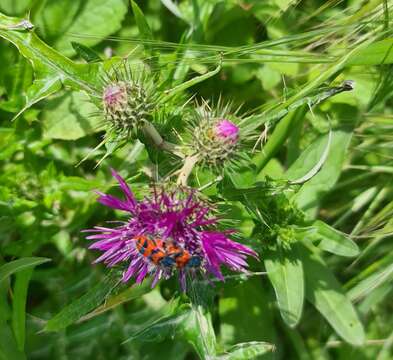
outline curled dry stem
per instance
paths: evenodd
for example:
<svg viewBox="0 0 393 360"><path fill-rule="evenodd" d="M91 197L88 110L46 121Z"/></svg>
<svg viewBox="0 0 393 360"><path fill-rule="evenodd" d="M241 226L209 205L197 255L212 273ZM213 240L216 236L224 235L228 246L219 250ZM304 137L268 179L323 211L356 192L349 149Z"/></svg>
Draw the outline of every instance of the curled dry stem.
<svg viewBox="0 0 393 360"><path fill-rule="evenodd" d="M183 166L180 170L177 182L177 184L183 186L187 186L187 184L188 178L199 159L198 155L193 155L185 158L185 160Z"/></svg>

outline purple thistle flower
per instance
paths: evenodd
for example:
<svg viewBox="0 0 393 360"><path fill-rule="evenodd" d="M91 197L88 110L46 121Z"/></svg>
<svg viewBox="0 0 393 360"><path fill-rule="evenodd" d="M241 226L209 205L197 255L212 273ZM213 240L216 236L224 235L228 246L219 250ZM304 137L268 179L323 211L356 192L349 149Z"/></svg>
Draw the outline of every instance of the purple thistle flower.
<svg viewBox="0 0 393 360"><path fill-rule="evenodd" d="M103 102L105 110L109 111L113 111L120 110L127 105L127 91L125 83L120 82L118 83L114 83L107 86L104 90L102 97Z"/></svg>
<svg viewBox="0 0 393 360"><path fill-rule="evenodd" d="M114 228L98 227L84 231L96 233L86 238L95 242L88 248L100 250L103 254L96 259L94 263L103 262L109 267L119 264L127 264L123 274L122 281L127 282L133 277L140 284L147 275L153 276L152 288L162 278L169 278L177 270L182 288L185 289L186 279L187 274L195 275L198 271L205 275L211 274L219 279L224 280L221 270L221 264L236 272L245 272L247 268L246 257L251 256L257 258L257 253L245 246L229 239L228 235L234 231L219 232L213 228L219 222L216 217L211 216L212 208L205 202L198 199L194 190L179 188L175 191L167 191L154 189L150 198L146 197L142 200L138 201L124 180L119 174L112 170L112 174L117 180L125 196L124 200L100 192L98 201L106 206L124 211L130 214L129 220Z"/></svg>
<svg viewBox="0 0 393 360"><path fill-rule="evenodd" d="M230 140L231 142L235 142L238 140L239 134L239 127L237 126L232 122L226 119L220 119L215 125L215 132L217 136L221 138L226 140Z"/></svg>

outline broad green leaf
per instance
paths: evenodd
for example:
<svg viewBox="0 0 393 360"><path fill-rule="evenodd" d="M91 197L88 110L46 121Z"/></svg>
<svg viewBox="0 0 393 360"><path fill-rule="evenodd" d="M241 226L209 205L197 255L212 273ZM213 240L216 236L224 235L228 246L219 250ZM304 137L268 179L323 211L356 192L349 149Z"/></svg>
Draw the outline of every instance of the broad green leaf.
<svg viewBox="0 0 393 360"><path fill-rule="evenodd" d="M393 38L389 38L370 44L365 48L361 49L353 54L349 59L346 65L348 66L363 65L378 65L389 64L393 63Z"/></svg>
<svg viewBox="0 0 393 360"><path fill-rule="evenodd" d="M313 223L313 226L317 229L316 233L312 234L312 240L321 240L318 247L324 250L341 256L352 257L359 255L359 249L356 243L349 237L345 234L337 230L323 222L318 220Z"/></svg>
<svg viewBox="0 0 393 360"><path fill-rule="evenodd" d="M120 281L116 276L110 275L103 281L92 288L78 299L69 304L50 320L48 320L43 330L48 332L53 331L59 331L80 320L83 316L92 311L104 302Z"/></svg>
<svg viewBox="0 0 393 360"><path fill-rule="evenodd" d="M255 359L262 355L274 351L275 349L274 345L264 342L249 342L237 344L230 349L223 355L216 357L217 360L244 360Z"/></svg>
<svg viewBox="0 0 393 360"><path fill-rule="evenodd" d="M44 263L51 261L52 260L48 258L38 257L24 257L26 258L21 258L7 263L1 266L0 269L0 283L4 280L9 276L20 271L33 267L37 266Z"/></svg>
<svg viewBox="0 0 393 360"><path fill-rule="evenodd" d="M74 51L71 45L71 40L77 39L78 42L86 46L94 46L110 35L119 30L127 12L127 6L125 1L121 0L85 0L72 20L72 24L67 29L67 33L56 40L54 47L66 55L72 55ZM70 6L69 1L65 1L65 10ZM79 37L77 35L88 35Z"/></svg>
<svg viewBox="0 0 393 360"><path fill-rule="evenodd" d="M183 338L191 344L201 359L206 359L213 358L216 353L216 338L212 323L211 314L200 306L191 306L189 317L186 321L181 323L182 338Z"/></svg>
<svg viewBox="0 0 393 360"><path fill-rule="evenodd" d="M25 360L26 358L23 352L19 351L11 330L8 325L4 323L0 323L0 360Z"/></svg>
<svg viewBox="0 0 393 360"><path fill-rule="evenodd" d="M0 3L0 10L10 15L24 15L25 12L27 12L33 0L1 0Z"/></svg>
<svg viewBox="0 0 393 360"><path fill-rule="evenodd" d="M271 250L265 252L264 261L268 276L273 286L277 299L281 315L285 322L291 327L296 326L300 319L302 313L304 298L304 277L302 263L296 256L295 248L292 247L291 251L285 252L281 249Z"/></svg>
<svg viewBox="0 0 393 360"><path fill-rule="evenodd" d="M262 284L260 278L254 277L242 283L236 283L225 286L219 301L220 329L220 338L225 350L225 348L241 343L253 341L258 343L263 342L276 343L277 339L276 329L274 325L273 317L273 313L270 308L271 300L269 293ZM264 355L263 359L275 359L272 353Z"/></svg>
<svg viewBox="0 0 393 360"><path fill-rule="evenodd" d="M298 184L302 184L308 181L318 173L322 167L326 160L329 153L331 142L332 135L332 131L329 131L329 133L326 145L321 157L318 161L307 173L296 179L289 179L291 185Z"/></svg>
<svg viewBox="0 0 393 360"><path fill-rule="evenodd" d="M75 140L84 136L94 133L103 129L104 122L103 117L98 115L99 111L97 107L89 101L88 96L82 92L72 92L60 97L48 101L42 116L44 132L45 137L54 139Z"/></svg>
<svg viewBox="0 0 393 360"><path fill-rule="evenodd" d="M295 203L311 218L315 217L319 202L322 196L332 189L339 177L344 163L345 155L353 133L340 130L333 131L333 136L328 157L321 170L311 179L303 185L294 197ZM314 142L306 149L287 171L286 177L290 179L295 179L300 177L315 165L321 157L325 149L327 136L325 135Z"/></svg>
<svg viewBox="0 0 393 360"><path fill-rule="evenodd" d="M24 351L25 337L25 333L26 303L28 287L33 270L32 268L29 269L25 270L17 273L14 288L14 295L12 305L13 314L12 315L12 326L16 340L19 351Z"/></svg>
<svg viewBox="0 0 393 360"><path fill-rule="evenodd" d="M306 282L306 297L317 309L325 318L339 335L348 343L359 346L363 344L365 339L364 330L353 305L344 292L340 284L320 257L315 253L304 247L301 252Z"/></svg>

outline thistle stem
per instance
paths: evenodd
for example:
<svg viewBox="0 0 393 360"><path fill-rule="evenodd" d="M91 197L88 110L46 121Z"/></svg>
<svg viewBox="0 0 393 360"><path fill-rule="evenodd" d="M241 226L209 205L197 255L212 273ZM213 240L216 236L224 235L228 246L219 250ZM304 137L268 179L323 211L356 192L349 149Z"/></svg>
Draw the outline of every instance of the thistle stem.
<svg viewBox="0 0 393 360"><path fill-rule="evenodd" d="M150 123L149 122L145 122L143 129L144 133L150 138L156 147L165 151L172 153L177 156L181 158L184 158L184 154L179 150L178 146L172 143L168 142L165 141L161 136L154 126Z"/></svg>
<svg viewBox="0 0 393 360"><path fill-rule="evenodd" d="M180 170L180 171L177 182L178 185L187 186L187 182L188 178L199 159L198 155L191 155L193 156L186 157L183 166Z"/></svg>

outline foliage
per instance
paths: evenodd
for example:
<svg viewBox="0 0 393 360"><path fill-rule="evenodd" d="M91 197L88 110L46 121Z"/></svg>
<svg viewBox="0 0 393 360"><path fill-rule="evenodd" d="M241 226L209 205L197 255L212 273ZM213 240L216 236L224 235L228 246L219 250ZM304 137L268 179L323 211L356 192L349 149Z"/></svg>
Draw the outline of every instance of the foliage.
<svg viewBox="0 0 393 360"><path fill-rule="evenodd" d="M393 228L392 147L392 5L391 1L368 1L214 0L173 1L79 0L0 0L0 244L0 359L167 359L339 359L351 356L361 359L388 359L393 357L391 303L393 274L391 237ZM225 226L236 229L235 239L258 252L260 260L250 260L250 272L240 274L224 271L225 282L196 278L183 293L175 279L163 280L152 290L150 279L141 284L122 283L118 267L110 271L92 263L94 255L80 230L121 218L120 212L101 208L92 189L115 194L109 168L118 169L140 199L152 182L177 184L193 186L215 205ZM192 146L196 114L215 114L223 103L225 116L238 125L242 139L235 158L209 167ZM142 73L127 94L147 88L148 105L132 101L114 115L102 103L108 84L121 83L129 74ZM114 132L113 116L128 129ZM143 120L129 125L130 110L136 119L143 110Z"/></svg>

